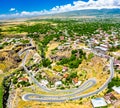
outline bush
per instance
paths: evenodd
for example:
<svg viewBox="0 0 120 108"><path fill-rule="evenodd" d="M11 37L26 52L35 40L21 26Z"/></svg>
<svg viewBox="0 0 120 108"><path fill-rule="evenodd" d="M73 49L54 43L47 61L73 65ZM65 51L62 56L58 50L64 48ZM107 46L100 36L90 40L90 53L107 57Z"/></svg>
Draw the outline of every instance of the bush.
<svg viewBox="0 0 120 108"><path fill-rule="evenodd" d="M17 82L17 78L13 78L13 84L16 84Z"/></svg>
<svg viewBox="0 0 120 108"><path fill-rule="evenodd" d="M92 54L91 52L88 56L88 58L89 60L93 58L94 56L93 52Z"/></svg>
<svg viewBox="0 0 120 108"><path fill-rule="evenodd" d="M4 47L1 43L0 45L0 49L3 49Z"/></svg>

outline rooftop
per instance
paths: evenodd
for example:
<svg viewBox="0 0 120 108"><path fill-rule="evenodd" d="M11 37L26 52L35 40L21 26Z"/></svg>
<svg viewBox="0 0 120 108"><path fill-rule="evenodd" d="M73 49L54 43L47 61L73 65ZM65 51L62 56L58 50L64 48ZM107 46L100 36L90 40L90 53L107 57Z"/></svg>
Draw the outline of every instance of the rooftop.
<svg viewBox="0 0 120 108"><path fill-rule="evenodd" d="M93 105L94 108L98 107L107 106L107 104L104 99L105 98L97 98L95 99L91 99L91 101Z"/></svg>
<svg viewBox="0 0 120 108"><path fill-rule="evenodd" d="M99 49L105 51L109 50L108 49L100 46L97 46L94 48Z"/></svg>
<svg viewBox="0 0 120 108"><path fill-rule="evenodd" d="M115 86L111 88L113 89L113 90L120 94L120 86L118 87Z"/></svg>

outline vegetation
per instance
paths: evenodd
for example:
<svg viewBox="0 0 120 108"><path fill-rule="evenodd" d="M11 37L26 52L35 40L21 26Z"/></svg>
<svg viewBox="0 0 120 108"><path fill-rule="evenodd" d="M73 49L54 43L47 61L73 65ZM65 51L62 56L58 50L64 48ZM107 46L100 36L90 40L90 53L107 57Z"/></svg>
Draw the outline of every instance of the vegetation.
<svg viewBox="0 0 120 108"><path fill-rule="evenodd" d="M4 47L1 43L0 45L0 49L3 49Z"/></svg>
<svg viewBox="0 0 120 108"><path fill-rule="evenodd" d="M93 52L92 54L91 52L88 56L88 58L89 60L93 58L94 56Z"/></svg>
<svg viewBox="0 0 120 108"><path fill-rule="evenodd" d="M51 63L49 59L47 58L48 59L43 59L42 62L43 66L46 67L50 66Z"/></svg>
<svg viewBox="0 0 120 108"><path fill-rule="evenodd" d="M78 77L77 72L73 71L74 72L70 72L68 77L64 80L66 81L62 81L64 85L65 84L67 87L71 82L72 84L72 79L75 78L77 78Z"/></svg>
<svg viewBox="0 0 120 108"><path fill-rule="evenodd" d="M6 77L5 77L2 84L3 88L3 92L4 90L3 95L3 104L4 108L6 108L7 104L6 106L9 95L10 86L11 82L9 78L9 76L8 76Z"/></svg>
<svg viewBox="0 0 120 108"><path fill-rule="evenodd" d="M0 49L2 49L10 43L7 42L2 43L4 44L0 44Z"/></svg>
<svg viewBox="0 0 120 108"><path fill-rule="evenodd" d="M113 46L109 49L109 51L113 51L111 52L120 50L120 45L116 46L117 47Z"/></svg>
<svg viewBox="0 0 120 108"><path fill-rule="evenodd" d="M120 78L118 77L114 77L110 83L108 85L108 91L106 92L111 92L112 90L113 85L114 86L118 86L116 87L120 86Z"/></svg>
<svg viewBox="0 0 120 108"><path fill-rule="evenodd" d="M2 108L3 104L3 100L2 102L3 98L3 88L4 87L0 86L0 108Z"/></svg>
<svg viewBox="0 0 120 108"><path fill-rule="evenodd" d="M42 58L41 63L34 66L38 67L37 66L51 67L51 63L50 59L45 56L46 54L47 45L54 40L63 43L69 38L73 41L76 40L76 36L80 38L80 42L87 43L86 40L89 40L92 36L93 38L96 34L100 34L100 31L103 31L103 35L106 33L107 34L111 35L108 40L109 40L109 44L111 45L110 51L115 51L120 50L120 45L116 46L115 46L113 42L114 40L112 36L113 35L113 31L117 32L116 37L119 41L120 39L120 31L119 29L120 25L119 21L115 20L107 19L93 19L95 20L89 19L68 20L60 19L50 19L45 21L47 22L45 23L38 23L30 24L29 25L30 21L25 22L24 24L16 25L12 25L12 27L8 27L7 29L2 29L1 25L0 32L0 40L2 44L0 44L0 49L2 49L6 46L11 45L11 43L14 43L19 42L15 39L13 39L12 42L4 42L1 40L3 37L7 37L7 35L4 36L5 33L12 34L16 37L17 35L15 34L23 33L27 34L27 37L33 38L38 47L37 48L39 49L37 49ZM62 71L64 64L64 66L68 66L70 68L68 72L64 72L68 74L69 75L62 79L64 86L60 86L60 89L64 89L69 88L74 85L71 84L73 80L82 79L86 78L87 71L79 71L82 72L78 75L74 68L78 68L79 66L86 57L86 53L81 49L76 49L78 50L72 50L69 58L66 57L59 61L58 61L57 65L52 69L57 72L55 73ZM3 86L0 86L0 108L2 107L2 94L4 97L4 101L3 105L5 106L6 103L9 95L10 85L12 83L14 84L15 88L22 87L20 86L25 87L30 86L30 85L29 81L19 81L20 78L24 78L26 76L23 70L19 71L17 71L12 74L4 79L3 84ZM54 84L54 83L53 79L57 80L57 77L53 74L51 70L41 71L45 73L48 78L47 80L48 80L51 85L50 86ZM115 86L120 86L120 78L117 77L112 79L108 86L108 92L112 91L112 87ZM41 72L37 72L35 77L39 82L43 77L43 79L47 78L43 75L42 77ZM24 44L29 43L29 40L20 39L19 41ZM92 54L91 52L87 57L88 60L92 59L94 56L93 52ZM66 36L64 37L66 38L61 41L60 40L60 36ZM59 76L58 77L62 78L64 73L62 72L61 72ZM55 55L55 51L59 49L55 49L52 51ZM105 39L104 37L103 37L99 40L101 41ZM44 22L44 20L36 20L37 22L42 21ZM65 31L66 29L68 33L67 37ZM117 72L120 73L119 69ZM20 35L17 36L20 37Z"/></svg>
<svg viewBox="0 0 120 108"><path fill-rule="evenodd" d="M82 49L78 49L80 50L72 50L71 53L71 57L69 58L64 58L59 62L56 64L61 65L67 64L70 68L78 68L79 64L83 63L82 62L86 57L86 53L83 52Z"/></svg>

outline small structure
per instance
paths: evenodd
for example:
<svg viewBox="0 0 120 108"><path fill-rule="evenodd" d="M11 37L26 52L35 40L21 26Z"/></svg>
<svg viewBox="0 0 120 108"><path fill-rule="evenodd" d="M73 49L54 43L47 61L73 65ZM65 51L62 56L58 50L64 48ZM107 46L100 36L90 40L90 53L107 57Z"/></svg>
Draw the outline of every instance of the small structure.
<svg viewBox="0 0 120 108"><path fill-rule="evenodd" d="M104 47L98 46L97 46L93 49L95 49L97 53L99 53L106 54L106 53L108 50L109 49Z"/></svg>
<svg viewBox="0 0 120 108"><path fill-rule="evenodd" d="M108 45L104 44L100 44L100 46L104 48L108 48Z"/></svg>
<svg viewBox="0 0 120 108"><path fill-rule="evenodd" d="M42 77L45 77L46 75L45 71L44 73L43 71L41 74Z"/></svg>
<svg viewBox="0 0 120 108"><path fill-rule="evenodd" d="M54 55L50 55L51 60L54 61L58 61L64 59L62 58L66 58L66 56L60 56Z"/></svg>
<svg viewBox="0 0 120 108"><path fill-rule="evenodd" d="M55 87L61 86L62 84L62 82L61 81L57 81L56 83L55 81Z"/></svg>
<svg viewBox="0 0 120 108"><path fill-rule="evenodd" d="M75 86L80 86L82 82L83 81L79 81L77 77L75 78L73 78L72 81Z"/></svg>
<svg viewBox="0 0 120 108"><path fill-rule="evenodd" d="M110 104L112 103L113 104L117 102L117 98L111 93L109 93L104 96L104 97L107 103Z"/></svg>
<svg viewBox="0 0 120 108"><path fill-rule="evenodd" d="M39 63L40 59L40 55L37 53L36 52L33 56L34 63Z"/></svg>
<svg viewBox="0 0 120 108"><path fill-rule="evenodd" d="M105 98L97 98L95 99L91 99L92 104L94 108L100 107L107 106L107 104L104 99Z"/></svg>
<svg viewBox="0 0 120 108"><path fill-rule="evenodd" d="M72 79L73 84L79 83L78 82L78 78L77 77Z"/></svg>
<svg viewBox="0 0 120 108"><path fill-rule="evenodd" d="M119 94L120 94L120 86L118 87L115 86L111 88Z"/></svg>
<svg viewBox="0 0 120 108"><path fill-rule="evenodd" d="M42 85L46 86L49 82L47 80L43 80L42 78L41 83Z"/></svg>
<svg viewBox="0 0 120 108"><path fill-rule="evenodd" d="M14 61L19 62L21 62L22 61L20 57L19 56L15 56L14 59Z"/></svg>
<svg viewBox="0 0 120 108"><path fill-rule="evenodd" d="M80 39L77 39L73 42L76 44L78 44L80 41Z"/></svg>
<svg viewBox="0 0 120 108"><path fill-rule="evenodd" d="M64 72L68 71L68 67L63 67L62 72Z"/></svg>
<svg viewBox="0 0 120 108"><path fill-rule="evenodd" d="M79 81L74 85L76 86L80 86L82 82L83 81Z"/></svg>
<svg viewBox="0 0 120 108"><path fill-rule="evenodd" d="M64 45L70 45L70 42L65 42Z"/></svg>
<svg viewBox="0 0 120 108"><path fill-rule="evenodd" d="M114 66L118 69L120 69L120 60L115 60L114 62Z"/></svg>
<svg viewBox="0 0 120 108"><path fill-rule="evenodd" d="M4 73L2 72L4 71L0 70L0 74Z"/></svg>
<svg viewBox="0 0 120 108"><path fill-rule="evenodd" d="M19 77L18 82L22 82L23 81L28 82L29 81L28 78L20 78Z"/></svg>
<svg viewBox="0 0 120 108"><path fill-rule="evenodd" d="M69 74L68 75L67 73L63 75L63 78L68 78Z"/></svg>
<svg viewBox="0 0 120 108"><path fill-rule="evenodd" d="M60 40L62 41L66 38L64 36L60 36Z"/></svg>
<svg viewBox="0 0 120 108"><path fill-rule="evenodd" d="M120 60L115 60L114 62L114 66L120 66Z"/></svg>
<svg viewBox="0 0 120 108"><path fill-rule="evenodd" d="M116 47L120 45L119 41L115 41L114 47L115 46Z"/></svg>
<svg viewBox="0 0 120 108"><path fill-rule="evenodd" d="M58 45L58 50L63 50L63 46L61 44L59 47Z"/></svg>

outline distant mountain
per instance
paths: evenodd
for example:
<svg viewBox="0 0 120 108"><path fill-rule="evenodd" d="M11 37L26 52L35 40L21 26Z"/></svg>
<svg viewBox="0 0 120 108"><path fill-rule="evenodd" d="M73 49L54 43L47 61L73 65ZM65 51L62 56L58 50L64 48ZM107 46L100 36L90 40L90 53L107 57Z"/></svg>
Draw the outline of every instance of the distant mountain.
<svg viewBox="0 0 120 108"><path fill-rule="evenodd" d="M116 17L120 17L120 9L99 9L101 10L95 9L92 9L88 10L80 10L67 12L51 15L54 16L59 16L63 17L61 16L68 17L74 17L77 16L75 17L82 16L90 16L103 17L103 16L106 17L111 17L115 16Z"/></svg>
<svg viewBox="0 0 120 108"><path fill-rule="evenodd" d="M120 8L118 9L99 9L101 10L95 9L81 10L72 11L61 13L54 14L50 14L38 16L26 16L18 17L20 16L15 17L1 18L0 19L1 20L5 20L3 19L10 20L14 20L18 19L18 20L22 19L26 20L31 19L47 19L51 18L49 19L54 18L70 18L68 17L72 18L70 17L77 18L83 18L81 17L86 18L97 18L95 17L104 18L112 17L116 18L120 18Z"/></svg>

